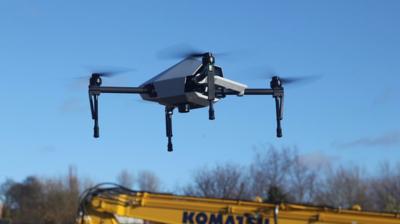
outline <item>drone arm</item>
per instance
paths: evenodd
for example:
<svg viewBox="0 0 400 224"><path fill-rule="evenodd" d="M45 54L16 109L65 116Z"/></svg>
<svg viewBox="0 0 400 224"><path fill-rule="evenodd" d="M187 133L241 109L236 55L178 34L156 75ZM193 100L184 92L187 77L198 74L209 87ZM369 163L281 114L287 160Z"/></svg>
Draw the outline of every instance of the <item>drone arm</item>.
<svg viewBox="0 0 400 224"><path fill-rule="evenodd" d="M274 90L273 89L257 88L246 88L243 95L272 95L274 94ZM239 92L233 90L227 89L222 90L224 91L217 91L217 94L232 95L239 95Z"/></svg>
<svg viewBox="0 0 400 224"><path fill-rule="evenodd" d="M151 93L151 90L147 88L139 87L116 87L98 86L89 86L89 94L94 95L92 94L108 93L112 93L131 94L140 94Z"/></svg>

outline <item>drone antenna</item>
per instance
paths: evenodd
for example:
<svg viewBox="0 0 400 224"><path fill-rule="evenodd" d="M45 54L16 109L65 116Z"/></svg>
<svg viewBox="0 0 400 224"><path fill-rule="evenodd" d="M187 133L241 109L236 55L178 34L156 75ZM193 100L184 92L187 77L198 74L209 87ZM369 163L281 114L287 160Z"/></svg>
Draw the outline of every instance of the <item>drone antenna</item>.
<svg viewBox="0 0 400 224"><path fill-rule="evenodd" d="M172 152L173 151L172 136L173 136L172 131L172 123L173 107L170 107L166 106L165 108L166 126L166 135L168 138L168 143L167 148L168 152Z"/></svg>

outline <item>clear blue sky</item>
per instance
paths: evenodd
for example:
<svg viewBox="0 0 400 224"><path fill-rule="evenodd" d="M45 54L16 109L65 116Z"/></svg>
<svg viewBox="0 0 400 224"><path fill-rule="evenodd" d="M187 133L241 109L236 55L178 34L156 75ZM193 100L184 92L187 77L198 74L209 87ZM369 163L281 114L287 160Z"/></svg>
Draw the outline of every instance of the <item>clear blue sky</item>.
<svg viewBox="0 0 400 224"><path fill-rule="evenodd" d="M185 183L196 168L223 162L247 165L254 157L253 148L269 145L296 147L312 161L326 159L343 164L358 164L373 170L381 161L400 162L400 89L400 2L395 0L277 1L65 1L5 1L0 2L0 99L1 105L0 128L0 182L8 177L20 180L31 174L42 176L59 175L66 172L68 165L76 165L81 176L89 176L98 181L113 181L120 170L127 169L134 171L146 169L156 172L168 188ZM77 85L76 76L88 75L87 66L112 66L134 68L134 71L104 82L109 85L138 85L177 61L157 59L158 51L182 42L200 49L233 53L232 57L217 59L217 64L223 68L226 77L240 81L254 87L265 87L267 81L255 78L264 69L273 69L283 76L324 75L321 79L307 85L286 87L285 113L283 122L284 138L275 139L274 103L271 97L230 97L216 104L216 121L208 121L207 110L199 110L186 114L174 114L174 153L167 153L164 120L164 107L138 102L139 96L121 95L102 95L100 101L100 117L101 139L92 139L92 127L86 87Z"/></svg>

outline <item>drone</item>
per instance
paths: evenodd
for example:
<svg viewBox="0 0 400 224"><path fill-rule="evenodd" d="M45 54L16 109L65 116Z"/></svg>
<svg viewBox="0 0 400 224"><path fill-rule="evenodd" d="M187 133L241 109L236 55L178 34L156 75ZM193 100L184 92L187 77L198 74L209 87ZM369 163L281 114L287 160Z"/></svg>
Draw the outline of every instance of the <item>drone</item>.
<svg viewBox="0 0 400 224"><path fill-rule="evenodd" d="M186 56L184 59L137 87L124 87L102 86L102 77L108 76L108 73L92 73L89 82L88 90L89 96L91 113L94 124L94 138L99 138L99 96L103 93L128 94L139 94L143 100L155 102L165 106L166 135L168 139L167 149L169 152L173 151L172 136L172 116L175 108L181 113L187 113L194 109L203 108L208 107L208 116L209 120L215 120L214 104L229 95L243 96L246 95L270 95L275 99L276 115L276 135L278 138L282 137L281 121L283 118L283 108L284 92L283 83L291 81L277 76L272 76L270 82L270 88L250 88L246 85L226 78L223 75L222 68L215 65L215 56L209 52L204 53L192 53Z"/></svg>

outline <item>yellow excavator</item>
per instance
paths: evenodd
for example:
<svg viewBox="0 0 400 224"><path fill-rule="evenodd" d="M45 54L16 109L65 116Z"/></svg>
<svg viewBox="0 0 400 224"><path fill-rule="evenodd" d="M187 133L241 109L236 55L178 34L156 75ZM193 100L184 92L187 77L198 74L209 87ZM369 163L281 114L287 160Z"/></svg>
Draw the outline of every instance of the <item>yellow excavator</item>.
<svg viewBox="0 0 400 224"><path fill-rule="evenodd" d="M149 223L212 224L400 224L400 214L362 211L358 205L349 210L322 206L313 206L294 204L275 204L265 203L260 200L256 201L228 200L223 199L181 196L169 194L135 191L116 185L111 186L98 185L87 190L82 195L80 199L80 204L76 224L116 224L120 223L143 224Z"/></svg>

